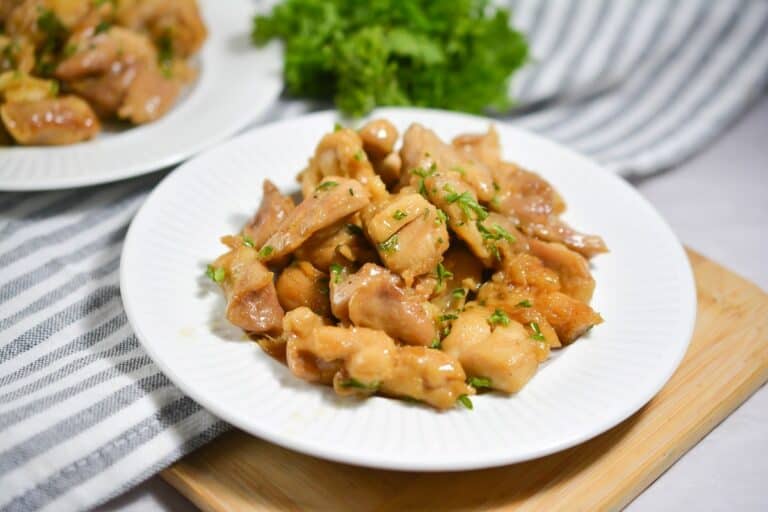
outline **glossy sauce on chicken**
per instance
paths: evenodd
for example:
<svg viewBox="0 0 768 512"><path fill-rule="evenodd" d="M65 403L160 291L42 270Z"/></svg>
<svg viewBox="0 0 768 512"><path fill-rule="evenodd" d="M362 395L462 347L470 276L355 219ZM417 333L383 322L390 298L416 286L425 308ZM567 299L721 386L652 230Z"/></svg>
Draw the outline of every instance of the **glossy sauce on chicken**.
<svg viewBox="0 0 768 512"><path fill-rule="evenodd" d="M261 205L239 235L224 238L230 250L210 265L208 275L221 286L227 299L226 318L249 333L269 354L284 362L297 378L331 386L338 394L365 397L375 394L418 401L443 410L460 403L471 408L470 396L483 390L515 394L527 384L552 351L575 341L604 320L589 304L595 288L588 258L607 250L600 236L579 233L559 218L567 205L551 184L538 175L502 159L498 135L492 127L484 134L462 134L449 143L418 123L408 127L398 150L398 132L391 122L377 118L355 131L344 127L324 135L299 178L303 197L298 204L265 180Z"/></svg>

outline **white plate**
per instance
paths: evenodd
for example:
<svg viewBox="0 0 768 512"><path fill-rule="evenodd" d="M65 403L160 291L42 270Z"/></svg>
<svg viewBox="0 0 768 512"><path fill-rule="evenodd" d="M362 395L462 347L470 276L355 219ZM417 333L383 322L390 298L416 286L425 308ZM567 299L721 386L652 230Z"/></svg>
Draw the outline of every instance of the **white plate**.
<svg viewBox="0 0 768 512"><path fill-rule="evenodd" d="M259 50L250 44L249 36L254 6L250 0L227 0L225 7L220 0L199 0L209 36L197 58L200 70L197 79L167 114L155 122L110 133L103 132L93 140L74 145L58 147L0 147L0 190L38 190L86 186L118 180L158 170L176 163L231 136L261 114L274 102L282 89L281 68L282 62L279 47L274 44Z"/></svg>
<svg viewBox="0 0 768 512"><path fill-rule="evenodd" d="M540 172L564 195L570 207L565 217L578 228L603 235L612 252L592 260L597 284L593 305L606 319L590 335L556 354L520 393L512 397L490 394L474 397L474 410L457 409L441 413L423 406L377 397L362 401L339 398L329 389L299 381L224 320L221 293L202 276L206 264L225 250L217 241L220 235L237 232L259 203L262 180L268 177L284 190L297 190L294 175L304 166L320 137L332 129L337 114L325 112L260 127L189 161L166 178L150 196L134 220L126 239L121 265L121 290L128 318L148 353L175 384L206 408L237 427L275 443L316 456L359 465L402 470L458 470L503 465L542 456L580 443L616 425L644 405L672 375L688 345L695 317L695 294L691 270L681 245L662 218L631 186L591 161L541 137L497 122L505 157ZM434 128L444 139L466 131L485 131L491 120L459 114L419 109L382 109L375 114L391 119L401 130L414 121Z"/></svg>

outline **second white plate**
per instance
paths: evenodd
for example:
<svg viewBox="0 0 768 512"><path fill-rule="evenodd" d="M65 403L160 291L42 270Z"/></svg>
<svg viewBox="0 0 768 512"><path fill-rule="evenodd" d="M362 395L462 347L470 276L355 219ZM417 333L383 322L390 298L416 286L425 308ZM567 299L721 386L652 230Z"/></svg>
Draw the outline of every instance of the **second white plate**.
<svg viewBox="0 0 768 512"><path fill-rule="evenodd" d="M155 122L114 132L102 132L93 140L69 146L49 147L0 147L0 190L42 190L86 186L118 180L158 170L176 163L233 135L266 110L278 96L282 88L280 48L275 44L260 50L252 46L249 37L254 6L249 0L228 0L226 7L216 0L198 0L209 36L196 59L199 63L199 75L196 80L167 114Z"/></svg>
<svg viewBox="0 0 768 512"><path fill-rule="evenodd" d="M127 236L121 264L121 290L128 317L145 349L174 383L207 409L239 428L273 442L309 454L348 463L400 470L461 470L514 463L564 449L604 432L638 410L664 385L680 361L688 345L695 317L695 292L690 267L681 245L657 212L626 182L562 146L507 125L497 124L505 157L541 173L561 192L570 207L565 218L581 229L603 235L611 251L592 260L597 287L592 304L606 319L585 338L558 352L520 393L511 397L488 393L474 398L474 410L457 409L441 413L423 406L377 397L362 401L336 397L330 389L300 381L224 320L222 294L202 276L206 265L225 249L217 241L220 235L237 232L259 203L262 179L269 178L284 190L296 190L295 173L302 169L321 136L332 129L337 115L326 112L260 127L185 163L156 188L136 217ZM466 131L484 131L492 121L467 115L419 109L382 109L373 115L390 118L402 131L411 122L424 123L445 139Z"/></svg>

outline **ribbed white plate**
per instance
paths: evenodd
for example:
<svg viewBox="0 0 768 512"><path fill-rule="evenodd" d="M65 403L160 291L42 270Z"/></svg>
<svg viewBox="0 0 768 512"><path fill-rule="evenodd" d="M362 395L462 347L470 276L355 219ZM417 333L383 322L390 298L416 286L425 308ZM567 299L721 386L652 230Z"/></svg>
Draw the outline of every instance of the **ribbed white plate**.
<svg viewBox="0 0 768 512"><path fill-rule="evenodd" d="M222 294L202 275L206 265L225 249L217 242L219 235L237 232L259 203L262 180L267 177L289 192L297 189L294 176L305 164L321 135L333 129L336 114L324 112L257 128L189 161L166 178L150 196L134 220L126 239L121 266L121 290L128 317L144 347L170 379L204 407L237 427L275 443L316 456L360 465L405 470L458 470L508 464L548 454L582 442L614 426L644 405L672 375L688 345L695 317L695 294L691 270L681 245L662 218L631 186L591 161L549 141L507 125L497 124L505 156L543 174L564 195L569 206L566 218L581 229L603 235L612 252L592 260L597 286L593 304L606 320L584 339L561 351L543 367L522 392L512 397L490 394L474 397L474 410L457 409L441 413L422 406L379 397L361 401L339 398L329 389L299 381L224 320ZM490 120L459 114L419 109L383 109L374 114L390 118L401 130L412 122L424 123L446 139L464 131L485 131Z"/></svg>
<svg viewBox="0 0 768 512"><path fill-rule="evenodd" d="M281 71L282 61L279 49L275 44L262 49L253 48L249 40L254 4L249 0L198 0L208 31L208 38L196 59L199 64L199 74L196 80L167 114L153 123L111 132L105 131L92 140L75 145L56 147L0 147L0 190L35 190L77 187L113 181L152 172L176 163L231 136L265 111L279 95L282 87Z"/></svg>

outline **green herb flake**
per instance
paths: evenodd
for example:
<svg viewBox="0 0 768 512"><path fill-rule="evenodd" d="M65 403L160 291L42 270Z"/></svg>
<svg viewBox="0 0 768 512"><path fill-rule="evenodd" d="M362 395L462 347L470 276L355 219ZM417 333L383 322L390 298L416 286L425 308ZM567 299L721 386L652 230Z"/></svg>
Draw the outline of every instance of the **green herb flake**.
<svg viewBox="0 0 768 512"><path fill-rule="evenodd" d="M94 34L98 34L108 31L112 24L107 21L101 21L95 26L94 30Z"/></svg>
<svg viewBox="0 0 768 512"><path fill-rule="evenodd" d="M510 319L506 313L502 310L497 308L488 319L488 322L492 325L499 325L506 326L510 324Z"/></svg>
<svg viewBox="0 0 768 512"><path fill-rule="evenodd" d="M457 166L455 166L450 170L458 173L462 176L466 176L466 171L463 167Z"/></svg>
<svg viewBox="0 0 768 512"><path fill-rule="evenodd" d="M274 252L274 248L272 246L266 245L259 250L258 255L260 259L264 259L268 257Z"/></svg>
<svg viewBox="0 0 768 512"><path fill-rule="evenodd" d="M466 290L463 288L454 288L456 289L452 290L451 294L454 299L462 299L464 298L466 294Z"/></svg>
<svg viewBox="0 0 768 512"><path fill-rule="evenodd" d="M407 217L407 213L402 210L398 209L393 213L392 217L396 220L401 220Z"/></svg>
<svg viewBox="0 0 768 512"><path fill-rule="evenodd" d="M59 80L53 80L51 81L50 92L51 96L55 97L58 96L60 89L60 85L58 81Z"/></svg>
<svg viewBox="0 0 768 512"><path fill-rule="evenodd" d="M436 211L437 213L435 221L435 225L439 225L443 223L447 223L448 219L448 218L444 211L438 208Z"/></svg>
<svg viewBox="0 0 768 512"><path fill-rule="evenodd" d="M467 380L468 384L477 389L488 388L492 388L492 382L490 378L482 377L471 377Z"/></svg>
<svg viewBox="0 0 768 512"><path fill-rule="evenodd" d="M463 192L460 194L454 190L451 186L446 184L443 189L447 194L444 198L447 202L452 204L455 203L459 206L467 219L472 219L472 213L474 213L476 220L485 220L488 216L487 210L477 202L476 198L468 191Z"/></svg>
<svg viewBox="0 0 768 512"><path fill-rule="evenodd" d="M346 224L345 228L349 234L362 236L364 235L364 233L361 227L355 224Z"/></svg>
<svg viewBox="0 0 768 512"><path fill-rule="evenodd" d="M355 388L364 390L369 391L376 391L379 387L380 383L376 381L367 384L353 378L350 378L345 380L341 381L340 385L344 388Z"/></svg>
<svg viewBox="0 0 768 512"><path fill-rule="evenodd" d="M255 248L255 244L253 240L250 236L245 235L244 237L243 235L243 245L250 248Z"/></svg>
<svg viewBox="0 0 768 512"><path fill-rule="evenodd" d="M354 197L354 195L355 195L353 190L350 186L350 188L348 188L348 191L349 195Z"/></svg>
<svg viewBox="0 0 768 512"><path fill-rule="evenodd" d="M339 122L335 122L334 125L334 132L337 132L343 129L343 127Z"/></svg>
<svg viewBox="0 0 768 512"><path fill-rule="evenodd" d="M213 281L217 283L221 283L226 277L226 272L223 268L219 267L213 267L212 265L208 265L206 269L205 275Z"/></svg>
<svg viewBox="0 0 768 512"><path fill-rule="evenodd" d="M517 307L529 308L532 307L532 304L530 300L526 299L521 301L516 304Z"/></svg>
<svg viewBox="0 0 768 512"><path fill-rule="evenodd" d="M472 410L473 408L473 404L471 400L468 395L464 394L463 394L461 395L460 395L457 401L464 407L467 409Z"/></svg>
<svg viewBox="0 0 768 512"><path fill-rule="evenodd" d="M342 281L342 274L344 270L343 266L337 263L332 263L330 266L330 270L333 281L333 283L338 284Z"/></svg>
<svg viewBox="0 0 768 512"><path fill-rule="evenodd" d="M446 322L458 319L458 315L457 315L453 313L445 313L447 314L440 315L437 319L441 322Z"/></svg>
<svg viewBox="0 0 768 512"><path fill-rule="evenodd" d="M433 340L430 345L430 348L435 349L441 349L442 347L442 343L439 337Z"/></svg>
<svg viewBox="0 0 768 512"><path fill-rule="evenodd" d="M399 242L398 235L394 234L386 240L378 244L378 248L385 253L391 253L395 252L399 250Z"/></svg>
<svg viewBox="0 0 768 512"><path fill-rule="evenodd" d="M442 262L437 264L436 271L437 282L433 291L437 292L441 291L445 286L446 281L453 278L454 274L450 271L446 269Z"/></svg>
<svg viewBox="0 0 768 512"><path fill-rule="evenodd" d="M361 150L357 150L354 155L354 158L358 161L363 161L367 158L366 157L365 153Z"/></svg>
<svg viewBox="0 0 768 512"><path fill-rule="evenodd" d="M338 182L332 181L326 181L321 183L314 189L317 191L325 191L335 187L338 186Z"/></svg>
<svg viewBox="0 0 768 512"><path fill-rule="evenodd" d="M537 341L546 341L545 337L541 331L539 326L537 322L530 322L529 325L533 332L531 335L531 338Z"/></svg>

